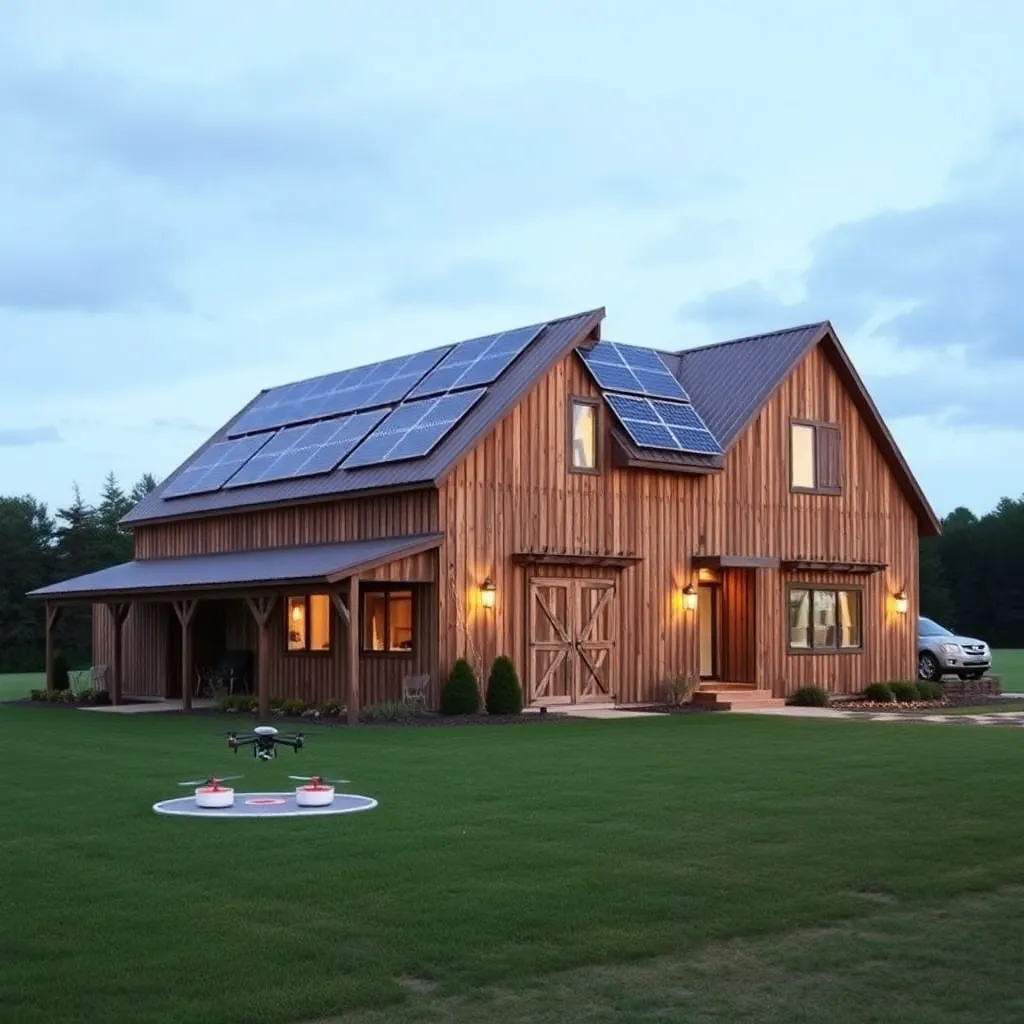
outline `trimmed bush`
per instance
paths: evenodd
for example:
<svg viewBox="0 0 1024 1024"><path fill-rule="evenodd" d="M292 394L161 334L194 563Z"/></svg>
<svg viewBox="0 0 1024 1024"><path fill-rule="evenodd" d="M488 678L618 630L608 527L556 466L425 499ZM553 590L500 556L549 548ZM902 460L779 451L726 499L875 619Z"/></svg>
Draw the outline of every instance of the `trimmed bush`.
<svg viewBox="0 0 1024 1024"><path fill-rule="evenodd" d="M793 694L788 703L797 706L820 707L829 707L832 698L826 689L816 686L807 686L799 689Z"/></svg>
<svg viewBox="0 0 1024 1024"><path fill-rule="evenodd" d="M896 701L902 703L911 703L920 700L920 692L918 686L915 682L905 681L894 681L889 684L892 693Z"/></svg>
<svg viewBox="0 0 1024 1024"><path fill-rule="evenodd" d="M480 709L480 693L476 677L472 667L465 658L460 658L454 664L451 673L445 683L441 693L440 710L443 715L458 715L477 714Z"/></svg>
<svg viewBox="0 0 1024 1024"><path fill-rule="evenodd" d="M399 722L408 720L415 717L416 709L410 704L400 701L385 701L367 706L360 711L360 720L368 723L373 722L390 721Z"/></svg>
<svg viewBox="0 0 1024 1024"><path fill-rule="evenodd" d="M523 704L522 688L512 660L503 654L495 659L489 675L486 693L486 711L492 715L513 715L521 713Z"/></svg>
<svg viewBox="0 0 1024 1024"><path fill-rule="evenodd" d="M301 716L307 707L307 703L304 699L296 697L290 697L285 700L283 706L284 714L288 716Z"/></svg>
<svg viewBox="0 0 1024 1024"><path fill-rule="evenodd" d="M691 675L679 674L666 681L663 685L665 703L671 706L678 707L690 701L699 684L699 677Z"/></svg>
<svg viewBox="0 0 1024 1024"><path fill-rule="evenodd" d="M916 684L919 694L919 698L923 701L935 701L942 700L945 695L943 687L940 683L925 681L921 681Z"/></svg>
<svg viewBox="0 0 1024 1024"><path fill-rule="evenodd" d="M864 692L865 698L869 701L881 703L890 703L894 701L894 694L889 684L882 682L877 682L869 685Z"/></svg>

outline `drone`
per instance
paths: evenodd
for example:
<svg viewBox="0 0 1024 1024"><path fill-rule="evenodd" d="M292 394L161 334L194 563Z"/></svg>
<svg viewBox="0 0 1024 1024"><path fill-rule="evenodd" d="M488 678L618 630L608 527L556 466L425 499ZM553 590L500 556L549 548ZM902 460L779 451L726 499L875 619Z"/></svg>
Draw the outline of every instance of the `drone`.
<svg viewBox="0 0 1024 1024"><path fill-rule="evenodd" d="M221 786L221 784L231 780L242 778L242 774L222 777L213 776L203 779L192 780L178 783L180 785L194 788L199 787L216 792L228 790L230 787Z"/></svg>
<svg viewBox="0 0 1024 1024"><path fill-rule="evenodd" d="M287 778L308 783L303 789L310 790L322 790L332 788L334 785L347 783L351 781L347 779L326 779L319 775L307 776L289 775Z"/></svg>
<svg viewBox="0 0 1024 1024"><path fill-rule="evenodd" d="M276 727L266 725L254 727L252 733L240 736L233 732L228 732L227 737L228 746L236 753L240 746L252 745L254 757L263 760L269 760L277 757L277 745L282 744L290 746L297 752L303 745L303 737L301 733L291 736L281 735Z"/></svg>

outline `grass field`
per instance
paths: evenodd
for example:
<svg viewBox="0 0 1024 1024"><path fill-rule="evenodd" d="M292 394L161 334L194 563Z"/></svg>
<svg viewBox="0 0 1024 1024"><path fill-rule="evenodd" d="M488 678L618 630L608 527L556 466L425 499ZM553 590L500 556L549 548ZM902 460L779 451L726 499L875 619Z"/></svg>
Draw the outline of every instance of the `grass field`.
<svg viewBox="0 0 1024 1024"><path fill-rule="evenodd" d="M1023 1018L1018 952L1024 942L1024 796L1019 783L1023 733L1010 729L707 715L501 727L313 729L305 750L266 765L226 750L221 719L159 715L125 716L65 709L0 707L0 740L9 787L0 810L0 1016L6 1024L93 1022L336 1024L631 1021L955 1024ZM247 788L285 788L287 773L302 770L352 779L349 790L375 796L381 806L363 814L322 820L198 821L158 817L150 804L181 792L176 781L243 770Z"/></svg>

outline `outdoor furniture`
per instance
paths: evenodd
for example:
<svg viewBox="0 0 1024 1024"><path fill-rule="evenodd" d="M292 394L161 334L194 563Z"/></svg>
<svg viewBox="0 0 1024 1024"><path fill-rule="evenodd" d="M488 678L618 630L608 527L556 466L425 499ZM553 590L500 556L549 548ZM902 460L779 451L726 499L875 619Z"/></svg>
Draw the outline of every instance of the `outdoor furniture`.
<svg viewBox="0 0 1024 1024"><path fill-rule="evenodd" d="M417 703L425 706L426 700L426 693L430 679L429 673L417 675L405 676L402 681L402 702Z"/></svg>

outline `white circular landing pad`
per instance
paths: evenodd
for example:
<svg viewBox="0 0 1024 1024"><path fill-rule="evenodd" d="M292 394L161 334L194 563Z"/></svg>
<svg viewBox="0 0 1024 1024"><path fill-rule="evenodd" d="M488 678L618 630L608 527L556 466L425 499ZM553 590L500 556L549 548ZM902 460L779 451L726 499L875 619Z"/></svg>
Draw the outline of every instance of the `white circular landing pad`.
<svg viewBox="0 0 1024 1024"><path fill-rule="evenodd" d="M198 806L194 795L164 800L153 805L153 810L159 814L205 818L233 818L323 816L351 813L373 809L378 805L375 799L366 796L336 793L331 804L320 806L303 806L298 803L295 791L282 792L236 793L233 805L215 808L206 808Z"/></svg>

